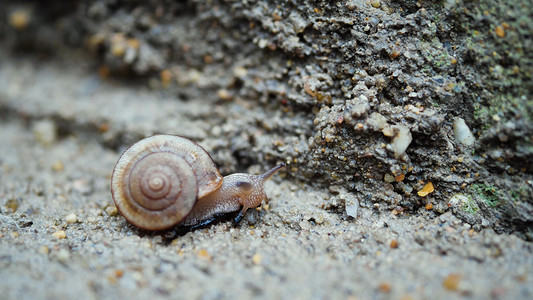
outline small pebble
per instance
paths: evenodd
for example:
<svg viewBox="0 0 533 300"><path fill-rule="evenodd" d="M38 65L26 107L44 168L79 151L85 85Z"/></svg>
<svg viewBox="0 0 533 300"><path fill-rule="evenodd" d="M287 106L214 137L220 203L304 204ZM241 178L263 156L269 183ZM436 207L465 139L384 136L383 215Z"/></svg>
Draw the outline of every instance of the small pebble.
<svg viewBox="0 0 533 300"><path fill-rule="evenodd" d="M396 133L396 134L392 141L390 145L396 159L403 155L410 144L412 140L412 135L409 128L405 126L401 125L393 125L392 128Z"/></svg>
<svg viewBox="0 0 533 300"><path fill-rule="evenodd" d="M57 161L53 163L52 168L53 171L59 172L64 170L64 165L61 161Z"/></svg>
<svg viewBox="0 0 533 300"><path fill-rule="evenodd" d="M466 146L470 146L474 144L476 140L474 136L471 131L462 118L455 118L453 122L453 130L455 138L458 142Z"/></svg>
<svg viewBox="0 0 533 300"><path fill-rule="evenodd" d="M142 241L142 246L148 249L153 249L154 245L153 245L152 241L148 241L150 240L143 242ZM102 247L102 251L104 248L105 247Z"/></svg>
<svg viewBox="0 0 533 300"><path fill-rule="evenodd" d="M220 89L217 91L217 95L220 99L225 100L231 100L232 96L231 95L228 91L229 90L224 89Z"/></svg>
<svg viewBox="0 0 533 300"><path fill-rule="evenodd" d="M105 212L110 216L116 216L118 215L118 211L116 207L117 206L111 205L110 205L105 208Z"/></svg>
<svg viewBox="0 0 533 300"><path fill-rule="evenodd" d="M65 217L65 222L66 220L67 224L72 224L77 222L77 218L76 214L72 213L70 214Z"/></svg>
<svg viewBox="0 0 533 300"><path fill-rule="evenodd" d="M161 70L160 77L162 82L164 86L166 86L170 84L172 80L172 74L170 70L166 69L162 71Z"/></svg>
<svg viewBox="0 0 533 300"><path fill-rule="evenodd" d="M254 254L252 258L252 262L256 265L259 265L260 264L262 260L262 256L260 254L256 253L257 254Z"/></svg>
<svg viewBox="0 0 533 300"><path fill-rule="evenodd" d="M123 56L126 51L127 44L126 43L123 34L117 33L112 37L111 42L111 52L114 56L119 57Z"/></svg>
<svg viewBox="0 0 533 300"><path fill-rule="evenodd" d="M379 289L383 292L385 293L389 293L391 290L392 289L390 284L385 282L379 285Z"/></svg>
<svg viewBox="0 0 533 300"><path fill-rule="evenodd" d="M461 280L461 276L458 274L453 273L449 275L444 279L443 284L444 288L445 288L452 291L456 291L458 288Z"/></svg>
<svg viewBox="0 0 533 300"><path fill-rule="evenodd" d="M9 22L11 26L18 30L21 30L26 29L30 21L30 12L27 10L16 10L9 15Z"/></svg>
<svg viewBox="0 0 533 300"><path fill-rule="evenodd" d="M138 271L132 273L132 277L135 281L139 283L144 282L145 279L142 273Z"/></svg>
<svg viewBox="0 0 533 300"><path fill-rule="evenodd" d="M46 120L46 119L34 123L33 128L33 132L37 141L43 145L47 146L52 144L56 141L57 137L57 129L55 123L51 120Z"/></svg>
<svg viewBox="0 0 533 300"><path fill-rule="evenodd" d="M404 180L405 176L405 174L401 173L400 174L394 177L394 178L396 182L400 182Z"/></svg>
<svg viewBox="0 0 533 300"><path fill-rule="evenodd" d="M434 187L432 183L430 182L428 182L419 192L418 190L418 194L420 197L424 197L433 192L434 192Z"/></svg>
<svg viewBox="0 0 533 300"><path fill-rule="evenodd" d="M200 258L208 260L211 260L211 256L209 254L207 250L203 249L199 250L197 255L199 259Z"/></svg>
<svg viewBox="0 0 533 300"><path fill-rule="evenodd" d="M57 260L64 263L68 261L70 257L69 251L65 249L60 249L57 254Z"/></svg>
<svg viewBox="0 0 533 300"><path fill-rule="evenodd" d="M375 8L379 8L381 4L380 1L381 0L371 0L371 5Z"/></svg>
<svg viewBox="0 0 533 300"><path fill-rule="evenodd" d="M47 254L45 255L49 254L49 250L50 251L48 247L45 245L43 245L39 247L39 253L43 254Z"/></svg>
<svg viewBox="0 0 533 300"><path fill-rule="evenodd" d="M237 67L233 70L235 76L241 78L246 76L248 72L246 68L242 67Z"/></svg>
<svg viewBox="0 0 533 300"><path fill-rule="evenodd" d="M385 136L390 137L394 136L394 132L390 126L387 126L382 129L382 132Z"/></svg>
<svg viewBox="0 0 533 300"><path fill-rule="evenodd" d="M504 28L502 26L498 26L495 28L495 32L498 37L503 38L504 38L506 34Z"/></svg>
<svg viewBox="0 0 533 300"><path fill-rule="evenodd" d="M349 196L345 201L345 207L347 215L354 218L357 218L357 216L359 208L359 202L356 197L352 196Z"/></svg>
<svg viewBox="0 0 533 300"><path fill-rule="evenodd" d="M384 181L389 182L387 183L391 183L395 181L395 177L394 177L391 175L387 173L387 174L384 175Z"/></svg>
<svg viewBox="0 0 533 300"><path fill-rule="evenodd" d="M52 234L55 238L60 239L62 239L66 238L66 234L65 231L61 230L59 231L57 231Z"/></svg>

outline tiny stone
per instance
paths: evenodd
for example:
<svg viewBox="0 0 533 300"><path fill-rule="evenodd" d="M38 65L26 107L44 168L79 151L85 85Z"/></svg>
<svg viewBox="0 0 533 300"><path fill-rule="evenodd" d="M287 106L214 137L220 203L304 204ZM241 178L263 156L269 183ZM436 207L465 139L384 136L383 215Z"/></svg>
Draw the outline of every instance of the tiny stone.
<svg viewBox="0 0 533 300"><path fill-rule="evenodd" d="M9 22L11 26L18 30L22 30L26 28L30 22L31 18L30 16L30 12L27 10L17 10L12 12L9 16Z"/></svg>
<svg viewBox="0 0 533 300"><path fill-rule="evenodd" d="M434 192L434 187L432 183L431 182L427 182L429 183L425 184L423 188L417 193L420 197L424 197L433 192Z"/></svg>
<svg viewBox="0 0 533 300"><path fill-rule="evenodd" d="M57 231L52 234L55 238L60 239L62 239L66 238L66 234L65 231L61 230L59 231Z"/></svg>
<svg viewBox="0 0 533 300"><path fill-rule="evenodd" d="M59 172L64 170L64 166L62 162L60 161L55 161L57 162L53 163L52 168L53 171Z"/></svg>
<svg viewBox="0 0 533 300"><path fill-rule="evenodd" d="M375 8L379 8L381 4L380 5L380 0L372 0L371 3L371 5Z"/></svg>
<svg viewBox="0 0 533 300"><path fill-rule="evenodd" d="M383 292L386 293L390 293L391 289L392 289L390 284L385 282L379 285L379 289Z"/></svg>
<svg viewBox="0 0 533 300"><path fill-rule="evenodd" d="M39 247L39 253L44 254L48 254L49 252L49 248L45 245L41 245L43 246Z"/></svg>
<svg viewBox="0 0 533 300"><path fill-rule="evenodd" d="M315 216L315 223L318 224L323 224L324 222L324 218L322 214L319 214Z"/></svg>
<svg viewBox="0 0 533 300"><path fill-rule="evenodd" d="M116 277L120 278L120 276L121 278L124 274L123 270L119 269L116 269L114 272Z"/></svg>
<svg viewBox="0 0 533 300"><path fill-rule="evenodd" d="M258 43L258 46L262 49L266 47L268 43L268 41L264 39L260 39Z"/></svg>
<svg viewBox="0 0 533 300"><path fill-rule="evenodd" d="M453 130L455 138L458 142L466 146L470 146L474 144L476 139L465 122L462 118L455 118L453 122Z"/></svg>
<svg viewBox="0 0 533 300"><path fill-rule="evenodd" d="M77 216L73 213L70 214L65 217L65 222L66 220L67 224L72 224L77 222Z"/></svg>
<svg viewBox="0 0 533 300"><path fill-rule="evenodd" d="M173 76L171 71L167 69L164 70L160 72L160 77L162 82L167 85L170 84L171 80L172 80L172 76Z"/></svg>
<svg viewBox="0 0 533 300"><path fill-rule="evenodd" d="M345 207L347 215L356 219L358 211L359 207L359 203L357 199L354 197L352 196L345 200L346 202Z"/></svg>
<svg viewBox="0 0 533 300"><path fill-rule="evenodd" d="M111 205L110 205L105 208L105 212L110 216L116 216L118 215L118 211L116 207L117 206Z"/></svg>
<svg viewBox="0 0 533 300"><path fill-rule="evenodd" d="M260 254L256 253L257 254L254 254L252 258L252 262L256 265L259 265L260 264L262 260L262 256Z"/></svg>
<svg viewBox="0 0 533 300"><path fill-rule="evenodd" d="M204 249L200 249L202 250L199 250L198 255L197 253L198 258L207 259L205 260L210 260L211 258L211 257L208 252L208 251Z"/></svg>
<svg viewBox="0 0 533 300"><path fill-rule="evenodd" d="M58 251L57 256L58 261L62 262L64 263L68 261L70 257L68 250L64 249L62 249Z"/></svg>
<svg viewBox="0 0 533 300"><path fill-rule="evenodd" d="M391 137L395 134L394 133L391 127L389 126L386 127L382 129L382 134L383 132L384 136Z"/></svg>
<svg viewBox="0 0 533 300"><path fill-rule="evenodd" d="M449 290L454 291L458 289L461 280L461 276L459 274L455 274L453 273L449 275L444 279L443 284L444 288L448 289Z"/></svg>
<svg viewBox="0 0 533 300"><path fill-rule="evenodd" d="M132 277L135 281L140 282L144 281L144 278L141 272L137 271L132 273Z"/></svg>
<svg viewBox="0 0 533 300"><path fill-rule="evenodd" d="M150 241L146 241L142 243L142 246L148 249L153 249L153 243Z"/></svg>
<svg viewBox="0 0 533 300"><path fill-rule="evenodd" d="M387 122L387 118L382 115L376 112L373 112L368 119L367 122L368 125L374 128L374 130L381 130L385 128L386 127L390 127Z"/></svg>
<svg viewBox="0 0 533 300"><path fill-rule="evenodd" d="M366 113L370 108L367 97L363 95L362 95L356 100L349 101L349 103L351 107L350 111L351 115L355 117L359 117Z"/></svg>
<svg viewBox="0 0 533 300"><path fill-rule="evenodd" d="M36 122L33 126L33 132L37 141L43 145L47 146L52 144L56 141L57 137L57 129L55 123L51 120L43 120Z"/></svg>
<svg viewBox="0 0 533 300"><path fill-rule="evenodd" d="M229 90L223 89L219 89L221 90L218 90L217 94L220 99L225 100L230 100L232 96L231 95L228 91Z"/></svg>
<svg viewBox="0 0 533 300"><path fill-rule="evenodd" d="M396 176L395 175L395 180L396 182L400 182L404 180L405 176L405 174L401 173L399 174Z"/></svg>
<svg viewBox="0 0 533 300"><path fill-rule="evenodd" d="M387 174L384 175L384 181L391 183L395 181L395 180L394 176L391 175L387 173Z"/></svg>
<svg viewBox="0 0 533 300"><path fill-rule="evenodd" d="M497 36L501 38L505 37L505 31L503 27L502 26L498 26L495 28L495 32Z"/></svg>
<svg viewBox="0 0 533 300"><path fill-rule="evenodd" d="M246 76L247 74L247 69L243 67L236 67L234 70L234 75L237 77L241 78Z"/></svg>
<svg viewBox="0 0 533 300"><path fill-rule="evenodd" d="M412 136L409 128L405 126L401 125L394 125L392 126L391 126L393 130L397 132L391 143L392 149L394 153L395 158L397 159L404 154L406 150L410 144L412 140Z"/></svg>

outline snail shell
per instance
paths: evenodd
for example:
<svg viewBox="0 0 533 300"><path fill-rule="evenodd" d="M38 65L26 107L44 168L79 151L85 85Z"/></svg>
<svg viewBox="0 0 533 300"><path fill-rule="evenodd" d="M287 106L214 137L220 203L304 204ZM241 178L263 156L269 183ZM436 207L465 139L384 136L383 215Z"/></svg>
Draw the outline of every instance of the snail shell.
<svg viewBox="0 0 533 300"><path fill-rule="evenodd" d="M111 188L112 195L119 212L131 223L141 228L149 230L160 230L169 228L181 222L189 213L199 198L203 197L218 189L223 184L223 179L210 156L201 146L192 141L182 137L170 135L156 135L137 142L127 149L120 157L113 170Z"/></svg>

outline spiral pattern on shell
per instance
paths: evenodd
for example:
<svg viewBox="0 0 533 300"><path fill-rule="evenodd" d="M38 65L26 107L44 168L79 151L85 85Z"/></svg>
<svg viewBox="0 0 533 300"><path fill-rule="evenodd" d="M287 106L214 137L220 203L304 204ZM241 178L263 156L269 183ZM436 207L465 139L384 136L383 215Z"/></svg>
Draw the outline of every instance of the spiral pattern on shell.
<svg viewBox="0 0 533 300"><path fill-rule="evenodd" d="M115 165L112 177L112 195L119 212L130 222L140 228L151 230L161 230L177 225L187 216L198 199L218 188L222 183L222 177L217 170L213 161L204 149L192 141L178 136L166 135L157 135L142 140L134 144L123 153Z"/></svg>

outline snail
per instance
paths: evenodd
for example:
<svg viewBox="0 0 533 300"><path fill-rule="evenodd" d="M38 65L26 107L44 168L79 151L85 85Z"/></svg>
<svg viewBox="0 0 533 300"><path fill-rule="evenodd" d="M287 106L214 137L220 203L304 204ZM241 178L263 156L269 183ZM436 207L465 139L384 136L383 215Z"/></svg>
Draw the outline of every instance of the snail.
<svg viewBox="0 0 533 300"><path fill-rule="evenodd" d="M172 135L154 135L137 142L124 151L115 165L111 180L111 194L118 210L125 219L137 227L148 230L162 230L179 225L193 229L207 225L215 220L220 216L239 211L234 220L235 225L239 223L249 208L255 208L268 199L262 184L283 167L285 163L280 164L261 175L238 173L222 177L209 154L198 144L183 137Z"/></svg>

